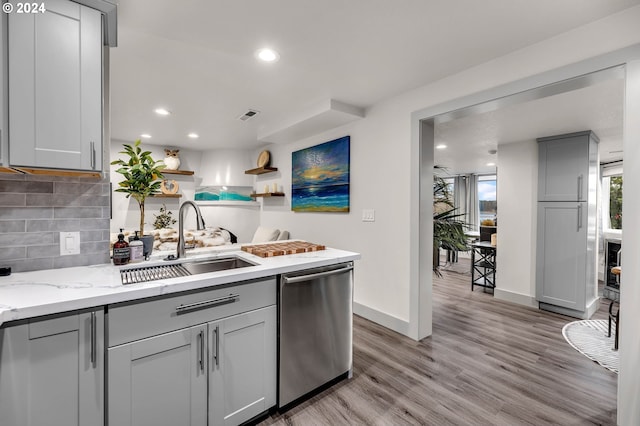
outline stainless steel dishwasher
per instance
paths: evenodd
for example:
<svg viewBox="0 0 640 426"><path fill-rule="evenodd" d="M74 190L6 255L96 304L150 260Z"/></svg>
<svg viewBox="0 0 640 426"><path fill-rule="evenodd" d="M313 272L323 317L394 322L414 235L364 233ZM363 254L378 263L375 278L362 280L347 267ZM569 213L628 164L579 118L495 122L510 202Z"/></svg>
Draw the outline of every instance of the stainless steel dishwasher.
<svg viewBox="0 0 640 426"><path fill-rule="evenodd" d="M318 268L281 275L279 287L279 376L278 407L284 407L330 381L346 373L350 376L352 367L352 332L353 262Z"/></svg>

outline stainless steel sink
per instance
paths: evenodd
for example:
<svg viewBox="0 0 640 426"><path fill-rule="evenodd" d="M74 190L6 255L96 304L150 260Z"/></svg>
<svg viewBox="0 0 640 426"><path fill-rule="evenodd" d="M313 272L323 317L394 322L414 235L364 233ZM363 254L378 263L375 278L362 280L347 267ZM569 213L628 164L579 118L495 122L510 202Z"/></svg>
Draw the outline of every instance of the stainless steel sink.
<svg viewBox="0 0 640 426"><path fill-rule="evenodd" d="M151 281L168 278L172 278L226 270L254 266L255 264L236 257L225 257L212 259L192 261L171 264L122 269L120 273L122 282L125 285Z"/></svg>
<svg viewBox="0 0 640 426"><path fill-rule="evenodd" d="M231 258L226 258L188 262L182 263L181 266L187 270L192 275L211 272L247 267L256 265L236 257L229 257Z"/></svg>

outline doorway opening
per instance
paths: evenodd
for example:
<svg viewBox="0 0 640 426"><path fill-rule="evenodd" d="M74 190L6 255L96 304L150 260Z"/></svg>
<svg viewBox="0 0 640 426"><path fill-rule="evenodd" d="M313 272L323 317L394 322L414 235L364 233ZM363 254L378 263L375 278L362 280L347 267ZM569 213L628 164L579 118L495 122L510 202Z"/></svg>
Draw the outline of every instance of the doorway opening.
<svg viewBox="0 0 640 426"><path fill-rule="evenodd" d="M413 141L414 150L419 153L413 167L416 183L413 188L418 200L414 205L415 209L412 214L412 227L418 231L412 242L412 247L416 250L417 256L412 256L412 270L416 279L412 284L412 293L419 296L412 304L411 320L412 324L411 328L419 338L429 335L431 331L430 317L432 310L428 300L422 296L430 296L432 279L420 263L420 259L431 258L431 246L425 243L432 238L431 227L432 205L431 190L434 155L435 130L442 117L464 117L474 111L493 111L504 105L514 105L524 100L537 98L536 93L543 91L542 98L584 87L590 86L589 77L600 78L608 72L615 73L622 73L622 82L628 82L625 88L626 96L620 107L624 109L634 108L638 102L630 101L629 82L629 69L625 78L624 74L626 63L631 64L633 70L639 71L634 61L640 56L638 49L631 49L627 51L617 52L572 66L545 73L513 84L507 84L481 93L413 113L414 134ZM628 119L625 122L625 148L631 148L630 138L640 132L640 127L635 124L630 125ZM629 196L625 207L626 211L635 211L637 202L634 197ZM636 165L633 161L629 173L624 172L626 178L637 177ZM531 297L520 298L514 294L514 303L527 304ZM634 299L629 304L636 304L638 297L634 289L628 291ZM631 387L632 383L625 383L621 375L620 389ZM638 248L634 241L628 248L635 254ZM581 70L586 73L592 72L575 78L576 70ZM520 271L521 275L536 275L530 270ZM640 76L636 73L632 73L632 85ZM612 64L611 68L602 70L602 64ZM498 174L498 185L501 185L502 169ZM502 220L505 212L501 203L500 214ZM624 345L621 354L624 369ZM528 85L528 90L514 90ZM461 109L461 105L472 105ZM563 90L556 90L566 84ZM636 270L631 268L630 276ZM630 414L625 410L625 416Z"/></svg>

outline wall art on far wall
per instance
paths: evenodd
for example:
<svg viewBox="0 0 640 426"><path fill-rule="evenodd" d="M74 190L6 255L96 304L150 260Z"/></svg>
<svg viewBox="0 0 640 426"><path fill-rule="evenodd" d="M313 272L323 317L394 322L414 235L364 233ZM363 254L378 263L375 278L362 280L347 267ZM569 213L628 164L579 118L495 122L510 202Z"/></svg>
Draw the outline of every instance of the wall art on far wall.
<svg viewBox="0 0 640 426"><path fill-rule="evenodd" d="M350 135L341 138L301 150L292 153L292 195L291 210L298 212L349 212L350 201L349 192L350 144Z"/></svg>
<svg viewBox="0 0 640 426"><path fill-rule="evenodd" d="M194 198L195 201L255 201L250 196L253 188L249 186L208 186L204 187L197 187Z"/></svg>

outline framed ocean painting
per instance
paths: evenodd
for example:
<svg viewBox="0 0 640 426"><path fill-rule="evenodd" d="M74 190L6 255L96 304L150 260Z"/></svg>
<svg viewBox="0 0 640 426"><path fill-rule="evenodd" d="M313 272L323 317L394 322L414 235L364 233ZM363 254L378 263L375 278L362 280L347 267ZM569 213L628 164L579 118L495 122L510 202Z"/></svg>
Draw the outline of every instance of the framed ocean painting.
<svg viewBox="0 0 640 426"><path fill-rule="evenodd" d="M292 153L292 193L291 210L298 212L349 212L350 201L349 190L350 176L350 135L341 138L301 150Z"/></svg>

